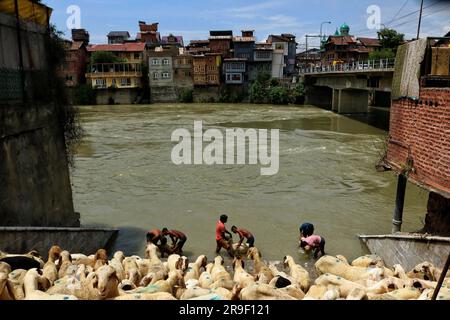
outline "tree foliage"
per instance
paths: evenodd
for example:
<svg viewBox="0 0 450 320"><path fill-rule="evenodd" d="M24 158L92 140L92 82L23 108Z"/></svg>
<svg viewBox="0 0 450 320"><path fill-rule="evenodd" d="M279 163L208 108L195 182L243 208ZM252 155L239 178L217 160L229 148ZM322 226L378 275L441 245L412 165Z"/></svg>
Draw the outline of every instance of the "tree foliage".
<svg viewBox="0 0 450 320"><path fill-rule="evenodd" d="M65 43L62 37L62 32L58 31L55 26L51 25L49 28L49 34L47 43L48 65L48 83L51 90L48 95L54 104L56 108L58 119L64 133L67 160L70 166L74 167L74 160L75 149L83 137L84 133L79 117L78 109L69 103L68 94L65 86L65 82L59 75L59 71L66 58Z"/></svg>
<svg viewBox="0 0 450 320"><path fill-rule="evenodd" d="M373 60L390 59L395 58L395 54L393 50L391 49L380 49L382 50L377 50L370 53L369 56L369 60Z"/></svg>
<svg viewBox="0 0 450 320"><path fill-rule="evenodd" d="M394 54L396 53L398 46L399 46L404 43L404 37L405 35L400 33L393 29L385 28L378 32L378 37L380 41L380 43L383 49L391 49Z"/></svg>
<svg viewBox="0 0 450 320"><path fill-rule="evenodd" d="M183 90L180 94L179 99L180 102L185 103L192 103L193 101L193 89L186 89L188 88L184 89Z"/></svg>
<svg viewBox="0 0 450 320"><path fill-rule="evenodd" d="M113 63L124 62L122 58L121 60L118 56L111 52L105 51L97 51L92 53L91 58L91 64L106 63Z"/></svg>

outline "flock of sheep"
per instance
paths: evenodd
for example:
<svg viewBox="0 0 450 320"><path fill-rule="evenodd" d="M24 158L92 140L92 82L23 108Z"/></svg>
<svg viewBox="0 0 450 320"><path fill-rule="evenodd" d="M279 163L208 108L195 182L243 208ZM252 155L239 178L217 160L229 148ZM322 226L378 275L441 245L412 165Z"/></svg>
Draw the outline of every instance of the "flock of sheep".
<svg viewBox="0 0 450 320"><path fill-rule="evenodd" d="M0 300L104 300L108 299L123 300L305 300L356 300L371 299L410 300L414 299L427 300L431 298L441 272L430 263L424 262L407 273L399 264L388 269L380 258L373 256L363 256L350 263L342 256L325 256L318 260L315 265L319 277L313 281L309 273L290 256L284 257L282 270L264 262L257 248L250 248L246 254L247 260L252 260L253 268L250 274L244 267L244 258L237 257L232 261L233 272L227 271L222 257L218 256L210 263L204 255L200 256L193 262L189 263L187 258L179 255L171 255L164 263L160 258L158 246L148 244L145 251L145 258L134 256L126 257L120 250L109 260L106 251L101 249L94 255L71 254L57 246L51 247L46 263L34 252L24 255L10 255L0 252ZM13 261L14 257L31 261L40 267L14 270L6 261ZM446 277L438 297L439 300L450 300L450 277Z"/></svg>

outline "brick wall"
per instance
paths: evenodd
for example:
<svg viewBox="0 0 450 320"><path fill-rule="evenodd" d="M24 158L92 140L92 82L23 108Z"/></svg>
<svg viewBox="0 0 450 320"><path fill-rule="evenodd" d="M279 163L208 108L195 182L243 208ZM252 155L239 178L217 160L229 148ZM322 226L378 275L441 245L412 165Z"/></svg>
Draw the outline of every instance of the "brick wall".
<svg viewBox="0 0 450 320"><path fill-rule="evenodd" d="M388 145L388 161L398 172L406 167L409 149L415 171L409 175L410 181L423 186L429 190L433 190L445 196L450 198L450 88L421 88L420 99L417 103L408 99L392 101L390 121L390 141Z"/></svg>

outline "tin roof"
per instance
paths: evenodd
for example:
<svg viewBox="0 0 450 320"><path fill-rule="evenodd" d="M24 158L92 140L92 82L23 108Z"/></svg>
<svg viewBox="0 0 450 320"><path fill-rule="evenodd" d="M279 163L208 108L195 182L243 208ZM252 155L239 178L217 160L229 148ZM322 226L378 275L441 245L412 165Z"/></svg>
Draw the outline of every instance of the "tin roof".
<svg viewBox="0 0 450 320"><path fill-rule="evenodd" d="M145 43L125 43L123 44L105 44L91 45L87 47L87 48L89 52L102 51L123 52L143 52L145 48Z"/></svg>

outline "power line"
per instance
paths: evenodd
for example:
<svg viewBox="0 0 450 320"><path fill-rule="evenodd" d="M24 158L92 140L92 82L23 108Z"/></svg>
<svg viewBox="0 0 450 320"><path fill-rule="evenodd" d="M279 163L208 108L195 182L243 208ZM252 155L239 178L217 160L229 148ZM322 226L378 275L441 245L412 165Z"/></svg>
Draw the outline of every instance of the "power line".
<svg viewBox="0 0 450 320"><path fill-rule="evenodd" d="M449 8L450 3L449 5L448 3L443 5L445 6L437 8L433 11L428 12L422 16L422 19L426 18L441 12L445 9ZM413 18L406 21L401 22L397 24L391 25L388 26L391 28L396 28L413 23L417 23L417 19ZM366 32L359 35L359 36L364 35L368 35L373 34L373 30L368 32L366 30ZM425 8L429 8L441 2L439 1ZM418 10L414 13L417 13L421 10ZM406 16L411 16L412 14L411 13ZM402 19L397 19L395 20L399 21Z"/></svg>
<svg viewBox="0 0 450 320"><path fill-rule="evenodd" d="M393 19L384 25L387 27L391 27L391 24L394 22L399 21L419 13L421 9L417 9L417 10L410 12L409 13L397 18ZM424 6L423 10L429 9L430 8L436 5L442 3L440 2L442 1L438 0L436 1L435 1L426 6ZM358 34L364 32L366 32L361 35L373 34L373 31L367 32L367 28L361 30L359 30L353 33Z"/></svg>
<svg viewBox="0 0 450 320"><path fill-rule="evenodd" d="M389 24L393 22L399 15L401 12L406 6L409 2L409 0L406 0L404 3L394 16L387 24Z"/></svg>

